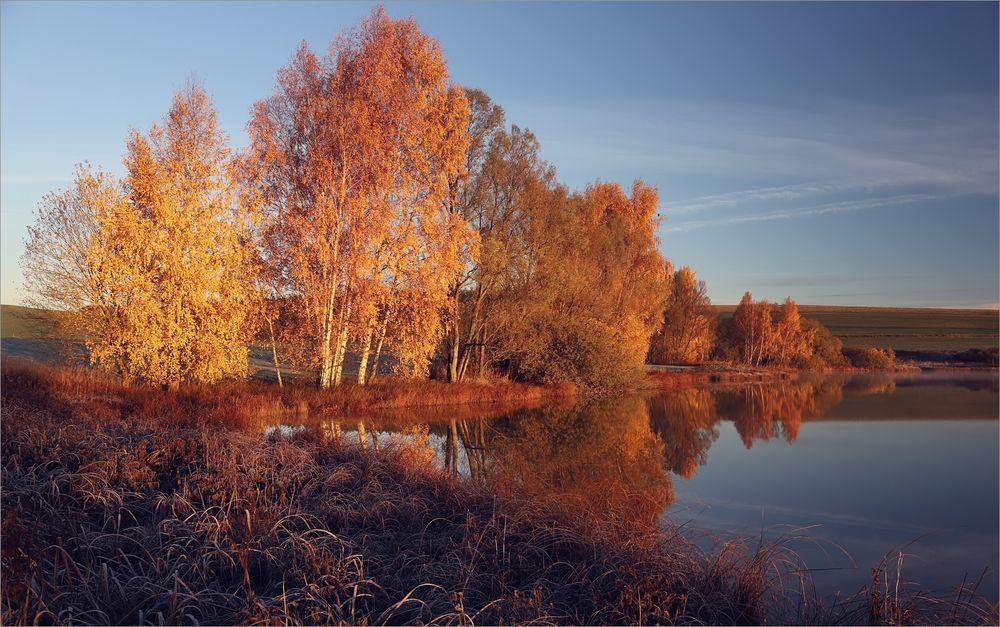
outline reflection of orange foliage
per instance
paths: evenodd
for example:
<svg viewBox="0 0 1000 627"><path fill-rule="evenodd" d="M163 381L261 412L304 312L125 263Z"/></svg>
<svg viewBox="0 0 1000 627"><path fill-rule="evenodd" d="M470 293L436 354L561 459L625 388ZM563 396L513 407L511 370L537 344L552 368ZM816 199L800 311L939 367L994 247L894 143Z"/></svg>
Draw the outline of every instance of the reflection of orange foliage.
<svg viewBox="0 0 1000 627"><path fill-rule="evenodd" d="M614 403L573 408L569 411L532 411L494 425L492 437L487 446L487 479L498 489L575 502L587 509L629 524L656 525L661 513L673 501L673 489L663 463L664 449L660 438L651 431L648 411L642 398L617 399Z"/></svg>
<svg viewBox="0 0 1000 627"><path fill-rule="evenodd" d="M733 419L738 432L747 448L751 448L755 439L767 440L781 436L789 443L795 442L802 420L820 416L842 399L842 389L840 385L820 384L800 381L783 385L760 386L752 385L726 395L728 401L726 405L728 416Z"/></svg>
<svg viewBox="0 0 1000 627"><path fill-rule="evenodd" d="M698 466L706 463L708 449L720 435L715 426L719 419L717 414L714 394L711 390L703 388L689 388L651 399L650 407L653 429L660 435L664 443L667 465L673 472L685 478L693 477Z"/></svg>
<svg viewBox="0 0 1000 627"><path fill-rule="evenodd" d="M721 419L731 419L748 450L756 439L768 440L782 436L789 444L796 440L802 420L819 417L843 399L843 381L827 380L819 381L800 380L748 385L723 389L699 388L692 387L666 392L649 400L652 429L662 438L667 467L680 477L689 478L695 474L699 465L705 465L709 448L719 436L717 425Z"/></svg>

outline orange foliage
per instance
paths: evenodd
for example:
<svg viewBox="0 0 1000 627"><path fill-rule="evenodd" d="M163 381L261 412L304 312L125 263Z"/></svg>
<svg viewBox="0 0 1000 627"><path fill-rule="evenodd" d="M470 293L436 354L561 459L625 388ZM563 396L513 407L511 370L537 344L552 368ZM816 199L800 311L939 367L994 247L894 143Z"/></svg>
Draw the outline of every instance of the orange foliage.
<svg viewBox="0 0 1000 627"><path fill-rule="evenodd" d="M132 131L125 160L127 175L121 185L108 175L79 169L74 190L52 196L44 203L28 254L40 296L50 299L60 286L65 290L60 302L78 311L73 320L87 319L85 340L92 363L121 375L125 381L136 379L175 386L184 381L207 382L247 373L248 312L254 297L252 282L247 281L248 259L246 223L233 203L227 139L218 129L215 109L203 88L192 84L177 94L162 127L154 124L147 137Z"/></svg>
<svg viewBox="0 0 1000 627"><path fill-rule="evenodd" d="M357 346L367 364L370 349L391 338L401 371L417 374L424 368L441 331L440 312L447 302L447 290L476 241L462 218L446 209L449 179L463 171L467 139L468 104L462 90L448 85L447 69L437 42L420 32L413 20L391 20L379 7L356 30L341 34L321 60L303 43L290 65L280 71L275 96L254 105L250 126L251 145L243 162L245 175L253 190L247 194L264 213L266 257L287 280L281 292L296 295L302 323L293 334L317 345L322 387L340 382L348 342Z"/></svg>
<svg viewBox="0 0 1000 627"><path fill-rule="evenodd" d="M697 280L693 270L686 265L674 274L668 262L667 271L672 277L668 284L667 296L663 324L651 341L650 358L651 363L670 364L692 364L706 360L714 347L716 324L716 314L707 295L704 282Z"/></svg>

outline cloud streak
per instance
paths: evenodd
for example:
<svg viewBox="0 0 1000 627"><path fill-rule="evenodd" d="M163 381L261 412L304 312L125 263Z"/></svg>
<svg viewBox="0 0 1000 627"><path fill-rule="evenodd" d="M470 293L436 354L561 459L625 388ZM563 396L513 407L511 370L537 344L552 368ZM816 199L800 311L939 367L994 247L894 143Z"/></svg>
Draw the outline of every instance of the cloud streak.
<svg viewBox="0 0 1000 627"><path fill-rule="evenodd" d="M880 198L840 201L798 208L743 214L731 215L715 219L693 220L674 224L666 223L664 227L665 231L671 233L689 232L706 228L721 227L752 223L784 220L838 213L852 212L913 203L947 199L963 195L958 193L940 194L918 194L902 194Z"/></svg>

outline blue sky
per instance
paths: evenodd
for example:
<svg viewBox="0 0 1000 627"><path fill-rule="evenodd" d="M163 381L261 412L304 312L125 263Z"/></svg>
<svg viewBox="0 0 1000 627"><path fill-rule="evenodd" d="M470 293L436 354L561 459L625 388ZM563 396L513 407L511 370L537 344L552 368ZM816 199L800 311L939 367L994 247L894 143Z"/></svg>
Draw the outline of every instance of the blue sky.
<svg viewBox="0 0 1000 627"><path fill-rule="evenodd" d="M998 3L550 3L389 3L390 16L414 16L424 30L440 40L455 82L484 89L506 109L508 121L533 130L563 183L577 189L598 178L628 184L637 176L659 187L664 221L660 231L663 252L678 265L692 265L716 303L735 303L745 290L773 301L790 295L801 303L904 306L995 306L1000 299L998 249ZM303 39L322 51L335 34L370 12L372 4L308 2L45 3L6 1L0 13L0 302L20 303L23 289L18 263L34 207L47 191L69 186L75 163L86 160L119 173L128 128L145 129L165 114L173 92L195 74L215 98L223 126L237 148L246 143L244 128L251 103L272 93L276 73Z"/></svg>

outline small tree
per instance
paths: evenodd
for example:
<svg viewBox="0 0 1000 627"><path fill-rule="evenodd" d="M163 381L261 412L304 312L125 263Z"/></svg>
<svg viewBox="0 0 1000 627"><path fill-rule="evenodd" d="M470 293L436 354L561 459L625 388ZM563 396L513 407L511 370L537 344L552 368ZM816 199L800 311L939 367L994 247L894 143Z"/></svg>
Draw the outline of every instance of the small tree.
<svg viewBox="0 0 1000 627"><path fill-rule="evenodd" d="M775 333L772 321L770 304L766 300L758 301L753 301L750 292L746 292L733 315L732 324L732 330L733 338L741 348L742 360L749 365L758 366L762 365L769 356L774 344Z"/></svg>
<svg viewBox="0 0 1000 627"><path fill-rule="evenodd" d="M93 170L87 163L77 166L73 186L69 189L50 193L44 197L36 210L34 224L28 227L29 235L21 261L21 265L29 291L27 302L30 306L60 311L60 315L52 319L59 325L58 334L63 337L89 338L106 325L111 311L100 306L101 285L98 268L88 263L90 248L99 225L98 218L99 208L119 203L122 193L121 183L109 173Z"/></svg>
<svg viewBox="0 0 1000 627"><path fill-rule="evenodd" d="M797 359L808 359L811 352L811 347L802 328L802 321L796 304L789 296L779 308L778 319L774 327L774 340L772 354L773 362L782 365L787 365Z"/></svg>
<svg viewBox="0 0 1000 627"><path fill-rule="evenodd" d="M254 296L248 276L250 247L247 229L233 202L226 137L218 130L215 109L202 87L192 84L177 94L162 127L153 125L147 137L132 131L125 161L128 173L122 185L107 175L79 168L74 190L49 196L40 207L25 257L25 267L40 301L61 305L75 312L71 319L85 321L85 340L91 363L120 374L126 383L136 379L176 386L185 381L212 382L226 376L243 376L247 370L248 312Z"/></svg>
<svg viewBox="0 0 1000 627"><path fill-rule="evenodd" d="M665 308L663 324L651 342L650 359L656 363L679 363L688 364L703 361L711 354L715 341L717 316L707 295L704 281L698 281L693 270L686 266L675 272L671 281Z"/></svg>

